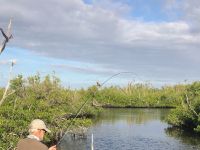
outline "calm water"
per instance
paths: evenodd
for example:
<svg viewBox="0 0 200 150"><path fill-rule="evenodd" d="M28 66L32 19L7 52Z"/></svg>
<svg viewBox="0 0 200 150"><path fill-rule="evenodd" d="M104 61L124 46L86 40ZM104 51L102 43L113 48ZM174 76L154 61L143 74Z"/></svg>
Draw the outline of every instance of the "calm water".
<svg viewBox="0 0 200 150"><path fill-rule="evenodd" d="M169 109L106 109L102 114L95 122L94 126L89 129L87 139L79 139L74 142L67 136L61 146L63 150L85 150L90 149L91 137L92 132L94 136L94 149L97 150L193 150L200 149L200 137L191 132L184 132L180 130L172 128L166 123L165 124L164 119L169 112Z"/></svg>

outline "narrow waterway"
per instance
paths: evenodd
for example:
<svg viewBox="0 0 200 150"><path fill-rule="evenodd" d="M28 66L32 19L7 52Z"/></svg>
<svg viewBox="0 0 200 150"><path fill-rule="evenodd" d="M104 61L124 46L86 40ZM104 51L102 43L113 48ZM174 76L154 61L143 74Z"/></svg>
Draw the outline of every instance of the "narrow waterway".
<svg viewBox="0 0 200 150"><path fill-rule="evenodd" d="M200 137L191 132L187 132L170 127L164 120L170 110L168 109L105 109L101 115L95 122L94 126L89 129L88 134L88 138L83 140L78 140L70 146L68 137L64 140L66 141L62 143L62 149L71 150L79 150L90 149L91 139L91 133L94 137L94 150L195 150L200 149Z"/></svg>

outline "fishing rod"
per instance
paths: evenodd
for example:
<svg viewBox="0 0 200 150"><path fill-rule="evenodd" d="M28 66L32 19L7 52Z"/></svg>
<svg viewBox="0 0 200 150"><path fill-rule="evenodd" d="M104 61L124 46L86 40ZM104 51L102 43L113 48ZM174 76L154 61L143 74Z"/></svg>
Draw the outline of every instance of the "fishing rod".
<svg viewBox="0 0 200 150"><path fill-rule="evenodd" d="M64 134L57 143L58 146L64 138L66 134L67 134L69 129L72 125L74 121L78 116L81 112L81 111L87 103L89 100L91 100L91 99L87 99L81 106L78 110L75 116L71 121L68 126L67 125L66 132ZM98 89L99 89L109 81L113 78L121 74L135 74L133 75L138 76L134 73L132 72L121 72L117 73L107 78L106 80L101 83L101 84L97 82L97 85ZM93 97L94 97L98 90L93 93Z"/></svg>

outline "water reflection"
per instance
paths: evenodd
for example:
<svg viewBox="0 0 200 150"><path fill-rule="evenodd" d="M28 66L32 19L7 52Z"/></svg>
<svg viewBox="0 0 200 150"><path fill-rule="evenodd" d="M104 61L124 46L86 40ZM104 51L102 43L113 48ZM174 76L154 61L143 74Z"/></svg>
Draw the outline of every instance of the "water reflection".
<svg viewBox="0 0 200 150"><path fill-rule="evenodd" d="M90 150L91 137L92 132L94 135L94 149L97 150L159 150L193 150L200 149L200 139L190 132L190 134L175 129L170 127L164 120L170 110L168 109L105 109L105 110L100 117L96 119L93 127L91 127L88 133L88 137L86 140L78 141L71 141L71 139L67 138L65 140L62 144L62 150L80 150L78 149L86 150Z"/></svg>
<svg viewBox="0 0 200 150"><path fill-rule="evenodd" d="M126 123L130 125L135 124L143 124L153 120L157 120L164 121L167 114L169 113L170 109L148 109L144 108L144 109L139 108L131 109L118 109L115 108L111 109L105 109L103 113L100 116L100 117L95 120L95 123L99 124L101 123L108 122L112 122L113 124L120 121L126 121Z"/></svg>
<svg viewBox="0 0 200 150"><path fill-rule="evenodd" d="M166 134L171 137L176 138L178 140L179 140L185 144L187 144L195 146L198 148L200 148L200 135L194 132L195 131L187 130L183 130L179 128L173 127L169 127L165 129Z"/></svg>

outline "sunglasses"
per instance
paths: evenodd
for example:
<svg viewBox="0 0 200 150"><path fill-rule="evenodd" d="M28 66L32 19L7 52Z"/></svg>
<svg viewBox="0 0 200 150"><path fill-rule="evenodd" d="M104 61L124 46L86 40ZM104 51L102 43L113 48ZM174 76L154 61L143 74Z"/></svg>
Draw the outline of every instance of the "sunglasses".
<svg viewBox="0 0 200 150"><path fill-rule="evenodd" d="M45 133L48 132L44 129L38 129L44 131Z"/></svg>

